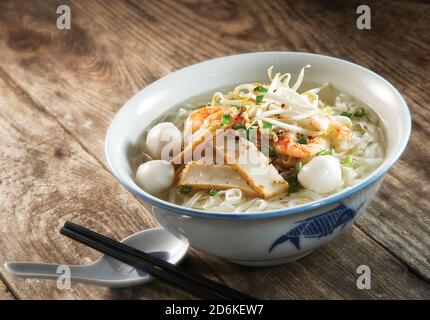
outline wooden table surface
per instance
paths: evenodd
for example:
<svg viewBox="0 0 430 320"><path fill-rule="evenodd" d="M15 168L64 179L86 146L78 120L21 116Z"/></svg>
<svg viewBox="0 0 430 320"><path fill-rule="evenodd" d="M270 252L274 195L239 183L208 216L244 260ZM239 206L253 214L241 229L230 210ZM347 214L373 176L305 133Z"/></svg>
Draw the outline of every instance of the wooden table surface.
<svg viewBox="0 0 430 320"><path fill-rule="evenodd" d="M122 299L191 298L181 291L156 281L144 286L126 289L110 289L73 283L71 289L58 290L54 281L14 279L3 268L4 261L35 260L73 264L89 262L100 254L59 235L59 229L66 220L72 220L118 239L137 231L158 225L154 219L133 196L117 183L107 168L103 152L103 142L107 127L115 113L132 95L153 81L185 66L208 59L236 53L273 50L314 52L347 59L374 70L394 84L405 97L412 113L413 125L412 137L405 153L389 172L377 196L351 230L340 238L299 261L281 267L259 268L240 267L192 249L184 262L185 267L261 298L272 299L367 299L394 298L430 299L430 143L429 81L430 61L430 5L420 2L384 1L368 2L372 11L372 30L356 29L356 7L364 1L178 1L65 1L19 1L1 0L0 6L0 299ZM60 4L69 4L72 14L71 30L58 30L56 8ZM371 290L359 290L356 285L358 265L371 267Z"/></svg>

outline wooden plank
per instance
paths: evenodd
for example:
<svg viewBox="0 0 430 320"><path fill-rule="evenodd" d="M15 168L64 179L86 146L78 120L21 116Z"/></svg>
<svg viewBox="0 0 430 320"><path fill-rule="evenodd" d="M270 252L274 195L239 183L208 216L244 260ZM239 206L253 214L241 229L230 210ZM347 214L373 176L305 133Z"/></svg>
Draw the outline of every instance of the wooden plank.
<svg viewBox="0 0 430 320"><path fill-rule="evenodd" d="M15 299L11 292L8 290L6 286L0 278L0 300L13 300Z"/></svg>
<svg viewBox="0 0 430 320"><path fill-rule="evenodd" d="M213 270L223 270L218 274L226 283L234 287L240 287L245 291L252 292L264 299L403 299L430 299L430 285L419 279L407 269L403 263L386 251L355 227L350 231L328 245L319 249L302 259L284 266L267 268L247 268L235 265L213 257L205 256ZM357 280L359 275L356 269L361 265L369 266L371 273L371 290L361 290L357 288Z"/></svg>
<svg viewBox="0 0 430 320"><path fill-rule="evenodd" d="M8 250L0 253L2 260L26 260L63 261L67 263L85 263L97 255L93 252L58 235L58 228L68 218L119 238L141 226L146 227L154 224L148 215L138 214L142 210L132 201L127 201L129 195L113 181L94 159L87 155L77 142L68 136L57 122L36 108L32 107L28 98L20 95L16 87L12 93L13 84L7 85L0 79L0 134L6 138L1 150L2 158L8 159L2 170L0 194L6 195L2 202L10 205L2 210L5 215L1 217L4 236L0 240L0 245ZM215 258L201 255L212 270L223 270L217 274L224 282L263 298L390 298L430 298L430 288L408 272L403 265L356 230L352 235L347 235L299 262L282 267L257 269L236 266ZM158 283L134 289L112 290L83 285L73 285L71 290L58 290L51 281L14 279L4 274L21 298L91 299L188 297ZM355 285L356 277L355 270L360 263L371 266L374 289L369 291L358 290ZM192 257L185 264L187 268L201 271L209 269L200 260ZM22 238L22 233L31 236Z"/></svg>
<svg viewBox="0 0 430 320"><path fill-rule="evenodd" d="M425 25L426 18L420 4L403 4L399 13L394 12L400 5L380 6L376 13L380 23L369 33L357 33L355 26L355 9L353 5L332 4L329 11L324 11L320 4L313 3L305 8L281 2L247 2L246 6L231 2L196 4L192 2L178 3L172 1L118 2L109 6L97 1L71 3L73 15L73 27L68 31L55 30L55 2L22 5L18 2L4 2L0 3L0 26L5 32L0 34L0 48L4 58L0 65L14 80L45 112L54 116L66 130L76 136L85 148L99 160L103 161L102 143L107 125L116 110L136 91L151 81L177 68L206 58L244 51L267 50L308 50L348 58L372 68L386 76L407 95L414 115L414 123L420 130L413 136L411 144L417 153L399 169L410 168L417 159L428 159L428 147L420 144L426 136L427 112L424 107L428 101L423 89L427 63L421 57L422 47L427 48L426 36L419 33ZM404 183L413 181L409 171L398 180L389 194L404 194L418 197L417 201L410 203L405 211L400 210L404 204L397 198L387 200L380 194L369 210L375 216L365 215L358 224L365 233L375 239L404 262L423 279L428 280L429 266L425 248L429 248L428 200L420 198L416 190L424 190L426 179L418 180L408 191ZM322 276L313 286L292 287L290 296L286 285L276 286L275 296L295 297L301 292L311 292L307 297L353 298L358 294L332 289L334 277ZM397 34L384 25L396 18L396 23L404 27L405 19L401 12L416 13L418 23L412 28L403 28L400 32L402 37L415 40L406 46L393 47ZM230 273L225 271L226 265L217 263L210 267L227 281L234 281L239 269L235 269ZM370 242L365 248L385 257L386 252ZM356 252L362 241L358 236L352 240L352 252ZM356 258L349 267L349 278L360 260ZM347 273L343 261L336 268L344 277ZM396 291L389 293L394 297L403 297L407 292ZM307 280L296 273L297 278L290 278L290 283ZM294 265L281 268L284 275L292 270ZM428 169L424 167L418 176L428 177ZM425 296L424 290L410 296ZM401 231L412 234L406 239ZM389 213L397 207L395 217ZM362 50L373 46L376 51ZM378 297L367 292L366 297ZM335 258L342 259L340 251ZM376 211L371 208L380 203ZM404 274L394 273L393 278ZM389 265L395 263L388 258Z"/></svg>
<svg viewBox="0 0 430 320"><path fill-rule="evenodd" d="M428 140L429 111L428 107L430 100L427 94L427 78L430 71L428 60L423 53L430 50L429 24L430 18L426 13L430 8L428 4L396 2L385 3L381 1L371 5L373 16L374 26L371 31L357 32L350 22L355 2L346 6L333 3L337 18L333 20L333 11L321 10L317 14L299 15L304 19L309 30L303 33L311 35L314 29L330 30L330 33L323 32L313 35L313 49L322 53L333 53L369 67L387 78L404 94L411 110L413 125L412 135L408 148L402 157L390 171L382 187L376 198L367 209L368 213L356 223L365 233L373 238L408 265L411 270L424 280L430 281L430 228L430 189L428 185L430 178L430 167L417 165L425 159L430 159L430 146L421 142ZM300 14L306 8L298 6L294 6L294 13ZM343 44L332 49L325 46L334 43ZM414 16L415 23L411 28L409 16ZM315 12L318 8L307 8Z"/></svg>
<svg viewBox="0 0 430 320"><path fill-rule="evenodd" d="M73 284L70 290L61 290L56 287L55 282L48 280L26 280L13 278L4 270L3 261L43 261L76 264L88 263L99 256L96 252L64 237L59 234L59 229L66 220L72 220L119 239L139 230L157 225L151 216L147 214L133 197L113 179L111 175L92 157L87 154L76 140L70 137L54 119L36 108L12 84L0 79L0 133L2 137L0 171L0 193L1 197L0 224L0 259L1 263L0 270L4 279L19 297L25 299L99 299L128 298L189 298L189 295L169 286L156 282L143 287L121 290L112 290L87 285ZM189 257L190 268L199 267L199 271L205 273L204 265L194 262L195 258Z"/></svg>
<svg viewBox="0 0 430 320"><path fill-rule="evenodd" d="M253 50L310 50L351 59L368 66L386 76L406 94L413 113L414 126L419 130L414 130L408 151L386 180L396 180L396 192L380 193L370 209L373 214L364 216L358 224L367 233L399 257L425 279L430 280L430 263L428 259L429 237L424 236L429 233L428 213L430 205L426 193L430 169L423 167L413 174L426 179L411 179L409 167L414 166L416 159L429 159L430 147L421 143L428 133L428 113L424 106L429 102L424 85L425 73L429 70L427 60L422 55L422 49L428 47L427 16L422 4L384 3L375 5L375 28L368 32L357 32L354 22L354 5L332 5L329 10L322 10L320 3L294 5L275 2L258 4L249 2L245 7L225 2L217 9L209 5L179 4L171 1L159 2L147 2L143 5L139 2L119 3L112 9L93 1L84 4L79 2L73 3L72 8L79 13L74 21L78 30L64 36L64 32L45 27L40 29L51 35L51 43L41 46L41 54L30 54L25 50L11 52L12 61L5 62L5 68L11 73L18 74L19 83L38 101L43 104L102 161L102 142L107 124L114 111L135 91L149 81L181 66L210 57L234 53L249 48ZM112 99L107 105L104 93L108 90L106 86L116 87ZM37 82L26 78L27 70L18 64L23 64L36 74ZM414 13L418 22L412 29L406 17ZM404 207L403 199L414 199L418 197L421 201L410 201L406 211L395 209ZM392 47L401 37L412 40L405 45ZM220 24L236 11L239 17L232 22ZM219 10L219 16L206 16L198 13ZM63 44L82 43L81 51L77 53L73 46ZM270 20L274 11L286 13L278 18ZM78 62L84 66L70 70L69 65ZM252 12L259 12L258 19L249 21ZM395 20L399 30L395 32L389 27ZM104 81L93 82L94 78L109 79L111 83ZM374 214L374 208L379 203L378 209L385 213ZM47 13L46 20L55 19L55 15ZM60 61L56 55L63 50L64 54ZM317 32L323 26L331 32ZM91 19L94 15L99 16L96 23ZM332 43L342 44L335 47L327 47ZM179 52L172 60L171 52ZM86 25L87 29L80 29L78 25ZM87 84L84 89L79 86L82 82ZM404 233L410 234L409 239L403 237ZM42 20L41 25L47 25L48 21ZM92 66L87 66L86 61L92 61ZM401 197L388 196L401 193ZM87 74L85 65L92 72ZM205 47L196 45L205 42ZM220 30L214 27L218 22ZM376 50L362 50L370 47ZM57 84L66 81L62 87ZM59 97L50 94L55 91ZM225 35L220 42L220 34ZM393 210L399 214L392 215ZM217 50L206 50L213 47ZM389 197L390 201L382 200Z"/></svg>

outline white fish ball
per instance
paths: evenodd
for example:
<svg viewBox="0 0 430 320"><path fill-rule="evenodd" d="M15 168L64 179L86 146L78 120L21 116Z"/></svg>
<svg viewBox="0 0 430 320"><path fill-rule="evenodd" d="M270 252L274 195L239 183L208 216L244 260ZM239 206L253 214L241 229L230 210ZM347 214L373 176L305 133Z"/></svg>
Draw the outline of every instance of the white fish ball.
<svg viewBox="0 0 430 320"><path fill-rule="evenodd" d="M140 165L137 171L136 176L136 181L139 186L144 190L152 195L157 194L170 188L173 184L175 176L175 173L173 165L167 161L163 160L152 160L147 162Z"/></svg>
<svg viewBox="0 0 430 320"><path fill-rule="evenodd" d="M149 130L146 141L146 149L149 154L155 159L161 159L168 160L167 158L170 156L175 156L180 153L181 149L182 137L181 131L171 122L163 122L156 125Z"/></svg>
<svg viewBox="0 0 430 320"><path fill-rule="evenodd" d="M330 192L334 190L340 186L342 182L342 174L340 164L338 159L330 155L325 155L323 156L317 156L304 165L299 172L298 176L298 180L302 186L309 190L322 194Z"/></svg>

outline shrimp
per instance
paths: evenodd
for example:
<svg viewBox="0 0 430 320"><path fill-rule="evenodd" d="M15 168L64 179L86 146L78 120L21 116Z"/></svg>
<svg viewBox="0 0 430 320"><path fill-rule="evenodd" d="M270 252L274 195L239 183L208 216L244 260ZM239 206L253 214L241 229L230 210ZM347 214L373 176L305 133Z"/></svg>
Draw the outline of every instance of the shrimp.
<svg viewBox="0 0 430 320"><path fill-rule="evenodd" d="M352 130L347 126L339 121L335 119L331 123L331 125L334 130L331 132L333 132L333 136L335 140L347 140L351 139L352 135Z"/></svg>
<svg viewBox="0 0 430 320"><path fill-rule="evenodd" d="M185 131L193 133L201 128L219 127L221 123L222 115L230 115L232 119L232 123L236 121L237 116L239 113L236 107L231 107L223 107L225 108L208 106L197 109L190 114L187 119L185 123Z"/></svg>
<svg viewBox="0 0 430 320"><path fill-rule="evenodd" d="M199 129L203 124L207 118L218 113L222 110L220 107L207 106L205 107L199 108L190 113L190 114L187 118L185 124L185 130L189 132L193 133Z"/></svg>
<svg viewBox="0 0 430 320"><path fill-rule="evenodd" d="M328 129L330 124L330 121L328 117L320 115L314 115L312 116L311 116L309 121L311 126L317 130L319 131L326 132L327 132Z"/></svg>
<svg viewBox="0 0 430 320"><path fill-rule="evenodd" d="M347 126L334 117L329 115L320 114L316 114L302 122L302 125L306 127L311 130L315 130L323 132L328 134L331 139L338 140L349 140L352 136L352 130Z"/></svg>
<svg viewBox="0 0 430 320"><path fill-rule="evenodd" d="M323 149L326 141L322 137L318 136L314 137L308 137L308 144L302 144L298 143L296 138L293 138L287 135L286 132L281 132L278 136L278 141L273 142L273 146L278 154L291 156L297 158L307 158L313 156L318 152Z"/></svg>

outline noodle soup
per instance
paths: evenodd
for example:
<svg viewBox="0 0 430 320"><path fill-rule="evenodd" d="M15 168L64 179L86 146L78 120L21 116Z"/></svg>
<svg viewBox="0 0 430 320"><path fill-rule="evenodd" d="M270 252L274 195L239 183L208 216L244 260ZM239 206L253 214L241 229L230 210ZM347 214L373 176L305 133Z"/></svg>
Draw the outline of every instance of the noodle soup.
<svg viewBox="0 0 430 320"><path fill-rule="evenodd" d="M339 91L329 84L318 84L302 83L306 65L293 84L289 73L272 75L272 68L268 69L268 83L246 83L194 99L171 111L155 122L143 134L139 149L134 157L137 184L148 192L160 198L185 207L209 211L241 213L246 212L258 212L292 207L320 199L338 192L359 182L370 174L383 162L385 155L385 135L378 115L368 106L348 94ZM203 153L207 156L212 149L216 155L209 160L200 153L195 157L195 151L203 146L207 149ZM232 137L234 148L216 145L220 141L224 141L225 136ZM254 160L253 167L236 159L239 154ZM189 158L184 157L188 150L193 155Z"/></svg>

